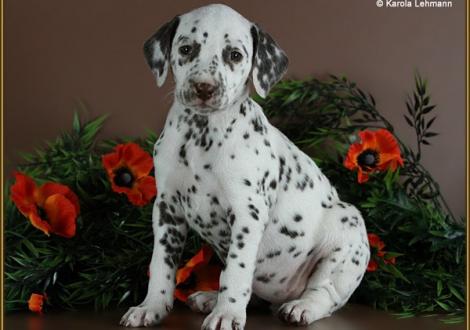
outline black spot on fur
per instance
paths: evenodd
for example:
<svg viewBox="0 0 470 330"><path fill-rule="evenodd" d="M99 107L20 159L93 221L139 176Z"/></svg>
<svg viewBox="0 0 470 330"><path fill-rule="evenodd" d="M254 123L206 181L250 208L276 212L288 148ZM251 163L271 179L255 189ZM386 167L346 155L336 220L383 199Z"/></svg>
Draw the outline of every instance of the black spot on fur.
<svg viewBox="0 0 470 330"><path fill-rule="evenodd" d="M302 220L302 216L298 214L296 214L293 219L295 222L300 222Z"/></svg>
<svg viewBox="0 0 470 330"><path fill-rule="evenodd" d="M286 226L282 226L279 231L282 234L291 237L293 239L300 235L299 234L297 231L293 230L289 230Z"/></svg>
<svg viewBox="0 0 470 330"><path fill-rule="evenodd" d="M257 276L255 279L260 282L264 283L268 283L270 282L270 278L268 276L264 275L259 275L261 276Z"/></svg>
<svg viewBox="0 0 470 330"><path fill-rule="evenodd" d="M241 102L240 107L240 114L243 114L241 115L246 116L246 107L243 102L242 104Z"/></svg>
<svg viewBox="0 0 470 330"><path fill-rule="evenodd" d="M269 185L271 189L275 189L277 185L276 181L273 179L270 183L270 185Z"/></svg>

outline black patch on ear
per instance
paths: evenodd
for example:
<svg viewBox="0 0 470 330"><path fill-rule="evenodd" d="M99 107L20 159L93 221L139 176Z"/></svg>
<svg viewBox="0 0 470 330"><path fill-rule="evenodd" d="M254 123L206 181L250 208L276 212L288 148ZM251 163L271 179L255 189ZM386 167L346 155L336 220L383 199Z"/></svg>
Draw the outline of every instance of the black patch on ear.
<svg viewBox="0 0 470 330"><path fill-rule="evenodd" d="M252 37L253 45L253 52L252 63L254 66L256 55L257 55L258 41L258 31L255 25L252 25L250 32Z"/></svg>
<svg viewBox="0 0 470 330"><path fill-rule="evenodd" d="M259 26L253 25L250 30L253 41L253 70L257 69L257 73L253 73L253 78L264 91L265 96L269 92L270 88L278 82L286 71L288 66L288 59L284 52L277 44L270 35L261 30ZM266 76L266 80L262 79ZM257 93L261 93L258 89Z"/></svg>
<svg viewBox="0 0 470 330"><path fill-rule="evenodd" d="M158 74L161 75L163 74L166 63L169 61L170 57L171 46L180 20L178 16L177 16L165 24L151 37L145 42L144 47L144 53L146 60L148 64L152 70L158 70ZM160 47L162 54L156 58L154 56L154 43L159 42Z"/></svg>

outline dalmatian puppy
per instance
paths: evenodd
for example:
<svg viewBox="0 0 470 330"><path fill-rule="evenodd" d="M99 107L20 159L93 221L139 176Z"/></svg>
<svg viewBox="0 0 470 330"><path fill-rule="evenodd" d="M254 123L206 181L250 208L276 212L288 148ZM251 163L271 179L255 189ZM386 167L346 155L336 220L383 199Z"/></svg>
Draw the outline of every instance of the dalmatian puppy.
<svg viewBox="0 0 470 330"><path fill-rule="evenodd" d="M369 247L364 222L359 211L353 206L340 200L335 189L312 160L269 123L260 106L249 97L249 82L251 77L257 93L264 98L286 70L288 62L286 55L271 37L258 26L225 5L213 4L176 17L164 25L145 43L144 52L158 85L162 85L171 66L175 81L174 100L161 135L155 145L154 156L158 192L153 211L154 245L147 296L140 305L130 308L121 321L122 325L134 327L154 325L162 320L172 308L176 272L189 227L194 230L213 247L225 264L220 276L220 289L216 292L197 292L190 297L189 304L193 309L210 314L204 320L202 329L243 329L246 321L246 308L252 293L276 306L281 319L292 324L307 325L330 314L345 304L362 279L369 259Z"/></svg>

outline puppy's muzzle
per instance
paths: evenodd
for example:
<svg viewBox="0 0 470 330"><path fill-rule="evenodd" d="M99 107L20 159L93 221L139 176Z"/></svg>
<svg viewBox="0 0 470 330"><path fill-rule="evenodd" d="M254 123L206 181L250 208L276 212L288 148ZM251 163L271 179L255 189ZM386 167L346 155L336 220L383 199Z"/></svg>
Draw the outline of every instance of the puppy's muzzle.
<svg viewBox="0 0 470 330"><path fill-rule="evenodd" d="M218 87L214 85L209 83L203 82L198 82L193 84L193 88L197 97L203 101L206 101L212 98L216 91Z"/></svg>

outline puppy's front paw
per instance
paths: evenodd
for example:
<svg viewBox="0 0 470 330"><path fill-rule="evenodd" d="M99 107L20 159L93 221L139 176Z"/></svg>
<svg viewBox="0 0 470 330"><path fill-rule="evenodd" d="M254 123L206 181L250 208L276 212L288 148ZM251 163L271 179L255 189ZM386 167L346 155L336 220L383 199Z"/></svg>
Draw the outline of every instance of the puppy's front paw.
<svg viewBox="0 0 470 330"><path fill-rule="evenodd" d="M142 304L142 305L129 308L129 309L123 316L120 321L120 325L128 327L148 327L156 324L160 322L168 313L172 308L169 306L162 307L158 306L152 307L146 304Z"/></svg>
<svg viewBox="0 0 470 330"><path fill-rule="evenodd" d="M204 321L201 330L243 330L245 325L246 319L246 310L238 311L235 309L223 308L219 308L216 306L212 312L208 315Z"/></svg>
<svg viewBox="0 0 470 330"><path fill-rule="evenodd" d="M187 302L188 306L194 311L203 313L207 314L211 312L216 304L217 300L217 291L198 291L189 296Z"/></svg>
<svg viewBox="0 0 470 330"><path fill-rule="evenodd" d="M288 323L296 325L305 326L310 324L315 321L315 316L313 310L314 306L311 301L304 299L298 299L285 303L279 308L278 313L280 319Z"/></svg>

